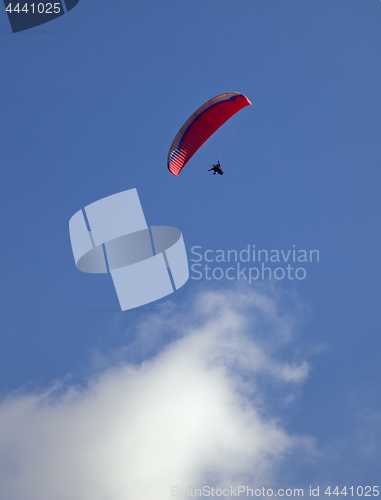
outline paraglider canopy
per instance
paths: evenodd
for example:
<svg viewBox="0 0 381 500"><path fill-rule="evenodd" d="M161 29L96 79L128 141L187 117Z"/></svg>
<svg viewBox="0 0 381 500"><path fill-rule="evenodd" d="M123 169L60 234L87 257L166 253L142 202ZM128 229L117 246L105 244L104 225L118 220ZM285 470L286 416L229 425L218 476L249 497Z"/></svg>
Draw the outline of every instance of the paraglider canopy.
<svg viewBox="0 0 381 500"><path fill-rule="evenodd" d="M194 112L181 128L177 134L169 150L167 161L167 165L170 172L177 176L191 158L207 139L223 125L226 121L243 108L251 104L250 100L242 94L235 92L229 92L217 96L207 102Z"/></svg>

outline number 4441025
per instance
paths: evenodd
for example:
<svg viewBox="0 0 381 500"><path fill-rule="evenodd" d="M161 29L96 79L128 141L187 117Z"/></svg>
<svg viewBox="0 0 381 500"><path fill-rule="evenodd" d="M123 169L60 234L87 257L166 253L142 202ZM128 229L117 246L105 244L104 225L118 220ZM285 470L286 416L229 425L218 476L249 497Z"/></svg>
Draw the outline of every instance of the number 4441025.
<svg viewBox="0 0 381 500"><path fill-rule="evenodd" d="M58 14L61 10L61 3L45 3L47 4L41 3L36 4L34 3L30 4L28 9L28 3L25 3L21 9L20 7L20 3L17 3L15 7L12 10L12 5L11 3L5 8L8 13L16 12L17 13L22 13L22 12L26 13L30 12L34 14L35 12L40 14L45 13L47 14L52 13Z"/></svg>
<svg viewBox="0 0 381 500"><path fill-rule="evenodd" d="M379 486L373 486L373 488L370 486L364 486L366 487L358 486L356 488L352 486L348 488L348 492L346 485L340 492L337 485L333 491L331 491L331 486L327 486L329 487L325 490L325 494L330 496L335 494L336 496L340 495L361 496L379 496Z"/></svg>

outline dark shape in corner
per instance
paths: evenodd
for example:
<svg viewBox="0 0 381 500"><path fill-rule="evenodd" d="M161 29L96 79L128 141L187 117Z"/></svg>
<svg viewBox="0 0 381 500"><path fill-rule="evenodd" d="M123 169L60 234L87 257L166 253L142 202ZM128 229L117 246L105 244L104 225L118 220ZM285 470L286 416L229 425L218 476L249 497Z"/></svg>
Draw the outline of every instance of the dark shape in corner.
<svg viewBox="0 0 381 500"><path fill-rule="evenodd" d="M65 3L67 11L69 11L75 7L79 2L79 0L65 0Z"/></svg>
<svg viewBox="0 0 381 500"><path fill-rule="evenodd" d="M4 3L13 33L23 31L46 23L64 15L66 11L73 9L79 2L79 0L73 0L45 1L23 0L19 1L15 0L4 0Z"/></svg>

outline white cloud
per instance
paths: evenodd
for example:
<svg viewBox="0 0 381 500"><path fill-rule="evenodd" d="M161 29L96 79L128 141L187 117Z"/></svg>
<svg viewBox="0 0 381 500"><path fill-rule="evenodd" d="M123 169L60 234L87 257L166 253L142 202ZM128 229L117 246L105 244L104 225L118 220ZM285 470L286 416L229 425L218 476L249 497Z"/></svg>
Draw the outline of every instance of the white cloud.
<svg viewBox="0 0 381 500"><path fill-rule="evenodd" d="M279 298L273 293L235 289L226 291L208 291L200 293L180 311L169 304L165 311L151 316L139 325L137 338L133 344L121 351L125 359L99 372L83 387L71 386L63 395L51 389L43 394L13 395L0 405L0 498L11 500L162 500L171 498L170 487L234 484L250 481L250 485L263 484L272 480L278 464L297 449L307 449L311 441L287 433L278 420L271 416L266 405L266 388L269 384L291 390L308 376L308 365L304 362L288 363L279 359L277 350L291 339L292 317L281 313ZM146 350L145 359L139 364L126 361L130 354Z"/></svg>

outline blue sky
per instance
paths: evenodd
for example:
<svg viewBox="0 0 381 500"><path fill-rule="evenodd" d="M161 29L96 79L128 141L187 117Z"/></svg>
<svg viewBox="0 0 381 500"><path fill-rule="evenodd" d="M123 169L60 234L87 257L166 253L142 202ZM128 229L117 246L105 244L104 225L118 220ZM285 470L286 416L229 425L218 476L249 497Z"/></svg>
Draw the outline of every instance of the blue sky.
<svg viewBox="0 0 381 500"><path fill-rule="evenodd" d="M55 21L19 34L12 34L5 11L0 17L1 167L2 246L0 368L1 398L14 398L14 391L33 395L70 374L70 383L81 383L91 377L100 358L109 367L135 338L139 337L155 311L139 310L119 314L117 298L110 277L78 273L72 255L68 230L68 219L83 206L126 189L137 188L148 224L180 227L189 254L193 245L212 250L245 249L249 243L259 249L319 249L321 262L306 264L306 280L250 284L245 293L275 294L277 317L293 317L293 335L285 341L273 340L279 360L309 364L309 376L301 375L289 404L278 402L284 387L274 382L261 388L269 413L278 416L287 435L312 436L316 448L311 462L295 459L295 482L320 484L355 476L357 484L376 484L380 455L371 445L380 442L381 405L380 390L380 287L379 283L381 119L381 3L376 0L338 0L172 1L137 3L117 1L109 5L81 0L75 9ZM200 153L215 162L221 144L233 133L221 160L225 175L213 177L201 159L195 156L177 179L166 168L166 155L175 134L191 113L207 100L226 91L239 91L254 103L235 118L232 127L225 126ZM218 282L190 280L181 290L151 307L181 309L205 291L230 297L238 283L224 279ZM137 351L131 359L140 364L148 356L158 360L163 347L174 348L170 334ZM187 316L183 332L191 331L191 316ZM269 343L277 328L269 328Z"/></svg>

